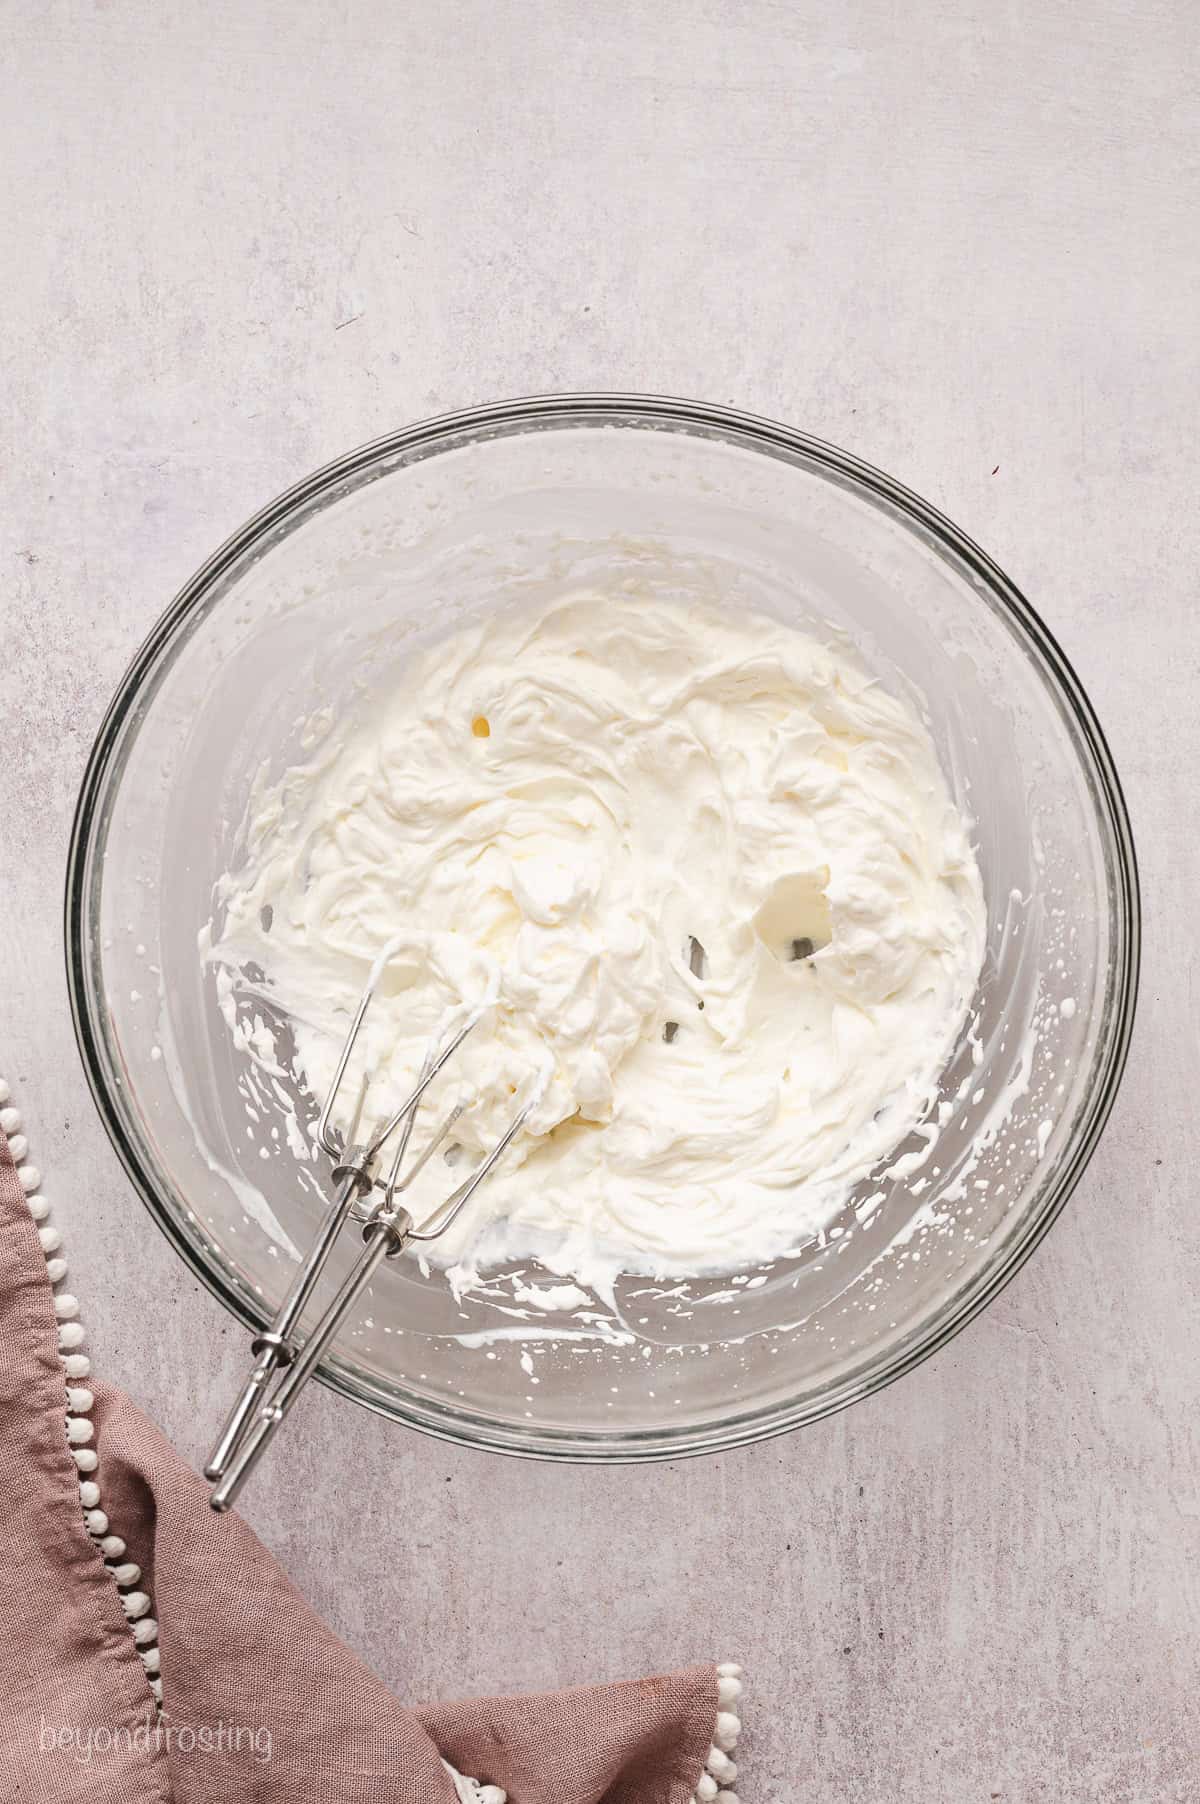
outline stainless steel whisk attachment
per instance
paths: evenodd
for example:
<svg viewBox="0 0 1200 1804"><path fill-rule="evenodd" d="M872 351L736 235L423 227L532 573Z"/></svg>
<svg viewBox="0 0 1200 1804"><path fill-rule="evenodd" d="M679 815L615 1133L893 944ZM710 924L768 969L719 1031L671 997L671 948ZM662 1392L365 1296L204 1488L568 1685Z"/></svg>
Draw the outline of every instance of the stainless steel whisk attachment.
<svg viewBox="0 0 1200 1804"><path fill-rule="evenodd" d="M318 1143L332 1159L337 1195L269 1328L251 1343L256 1362L203 1471L214 1484L209 1503L218 1513L230 1508L308 1378L315 1370L356 1301L385 1258L397 1255L409 1242L429 1242L445 1233L492 1170L524 1123L537 1096L526 1099L496 1143L469 1175L417 1226L400 1198L444 1141L463 1112L463 1104L453 1108L408 1169L403 1169L417 1114L427 1090L490 1006L478 1007L444 1041L430 1046L415 1086L405 1100L364 1143L346 1145L332 1125L332 1114L355 1046L386 961L386 954L372 970L350 1027L318 1125ZM363 1250L306 1338L298 1340L299 1322L343 1227L351 1216L362 1222ZM377 1173L386 1144L399 1134L386 1178Z"/></svg>

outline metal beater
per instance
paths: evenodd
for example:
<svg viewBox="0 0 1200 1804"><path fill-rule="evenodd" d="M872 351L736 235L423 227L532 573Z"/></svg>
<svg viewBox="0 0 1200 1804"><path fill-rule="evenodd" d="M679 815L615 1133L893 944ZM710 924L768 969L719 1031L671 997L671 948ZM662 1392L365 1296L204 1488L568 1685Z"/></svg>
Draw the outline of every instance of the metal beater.
<svg viewBox="0 0 1200 1804"><path fill-rule="evenodd" d="M407 1171L402 1169L423 1095L491 1005L474 1009L444 1042L431 1044L415 1087L397 1110L362 1144L345 1144L330 1122L353 1050L386 962L386 953L372 969L352 1022L318 1124L318 1142L334 1162L332 1176L338 1187L334 1202L269 1329L251 1342L257 1360L203 1471L214 1484L209 1503L216 1512L227 1511L354 1304L385 1257L394 1257L410 1242L429 1242L446 1232L520 1130L536 1100L536 1091L525 1101L491 1151L418 1227L399 1199L445 1139L464 1109L454 1107ZM297 1345L298 1322L339 1235L351 1215L362 1222L363 1250L307 1338ZM398 1132L399 1138L386 1179L376 1173L385 1144Z"/></svg>

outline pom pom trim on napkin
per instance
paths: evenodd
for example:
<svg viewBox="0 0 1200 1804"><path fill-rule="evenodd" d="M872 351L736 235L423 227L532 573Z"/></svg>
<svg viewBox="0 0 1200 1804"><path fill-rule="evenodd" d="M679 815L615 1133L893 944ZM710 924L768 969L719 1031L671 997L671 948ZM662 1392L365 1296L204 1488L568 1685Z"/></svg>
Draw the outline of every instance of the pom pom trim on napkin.
<svg viewBox="0 0 1200 1804"><path fill-rule="evenodd" d="M715 1740L706 1759L705 1770L698 1783L692 1804L741 1804L737 1795L731 1788L737 1777L737 1768L731 1757L741 1733L740 1715L736 1709L742 1694L742 1668L734 1663L718 1664L718 1713L716 1721Z"/></svg>
<svg viewBox="0 0 1200 1804"><path fill-rule="evenodd" d="M157 1707L161 1706L162 1694L157 1628L148 1593L141 1587L142 1573L137 1564L126 1560L126 1542L114 1532L102 1504L92 1420L93 1394L85 1383L91 1372L90 1358L82 1349L85 1339L77 1297L63 1287L68 1270L59 1229L53 1223L51 1205L42 1190L42 1173L29 1159L29 1147L20 1112L12 1105L10 1086L0 1077L0 1124L46 1260L47 1276L54 1292L54 1311L58 1326L58 1347L66 1388L65 1429L67 1442L79 1476L80 1503L88 1533L97 1544L115 1583Z"/></svg>

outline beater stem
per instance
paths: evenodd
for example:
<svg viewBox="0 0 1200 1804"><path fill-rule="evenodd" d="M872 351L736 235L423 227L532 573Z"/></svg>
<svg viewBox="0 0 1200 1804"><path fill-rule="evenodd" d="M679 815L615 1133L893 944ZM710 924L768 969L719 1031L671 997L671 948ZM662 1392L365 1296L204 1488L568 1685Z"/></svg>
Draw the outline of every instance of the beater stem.
<svg viewBox="0 0 1200 1804"><path fill-rule="evenodd" d="M220 1480L243 1437L256 1407L277 1369L289 1364L294 1356L291 1338L305 1305L325 1265L328 1255L356 1200L372 1186L367 1166L359 1161L359 1149L350 1149L342 1162L343 1181L331 1208L327 1212L315 1239L268 1331L255 1339L251 1346L258 1359L220 1434L204 1472L210 1480Z"/></svg>
<svg viewBox="0 0 1200 1804"><path fill-rule="evenodd" d="M209 1499L214 1511L223 1512L231 1506L299 1392L320 1361L359 1294L371 1280L384 1257L400 1251L412 1226L411 1218L403 1208L390 1217L378 1215L363 1229L366 1246L290 1367L282 1374Z"/></svg>

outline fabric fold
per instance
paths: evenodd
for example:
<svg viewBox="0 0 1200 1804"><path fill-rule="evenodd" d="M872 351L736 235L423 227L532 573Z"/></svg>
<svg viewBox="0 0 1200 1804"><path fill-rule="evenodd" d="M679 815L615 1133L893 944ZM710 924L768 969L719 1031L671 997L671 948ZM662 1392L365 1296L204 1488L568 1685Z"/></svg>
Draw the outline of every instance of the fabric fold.
<svg viewBox="0 0 1200 1804"><path fill-rule="evenodd" d="M697 1787L713 1737L717 1711L717 1675L711 1665L692 1667L660 1677L593 1687L580 1687L542 1696L481 1699L420 1709L418 1715L444 1755L456 1767L504 1787L515 1804L635 1804L659 1797L667 1804L687 1804Z"/></svg>
<svg viewBox="0 0 1200 1804"><path fill-rule="evenodd" d="M88 1379L88 1416L107 1521L126 1545L120 1560L139 1569L140 1609L151 1598L161 1658L161 1714L114 1576L81 1504L80 1475L66 1433L68 1397L46 1255L58 1236L32 1219L29 1194L40 1181L28 1168L19 1176L0 1133L0 1486L15 1560L4 1595L0 1677L8 1703L0 1737L6 1755L0 1797L67 1804L206 1804L235 1796L241 1804L455 1804L455 1785L443 1762L506 1791L512 1804L688 1804L702 1781L718 1718L718 1675L711 1664L628 1683L408 1709L313 1612L248 1526L235 1514L213 1515L204 1484L123 1392Z"/></svg>

